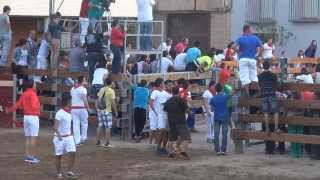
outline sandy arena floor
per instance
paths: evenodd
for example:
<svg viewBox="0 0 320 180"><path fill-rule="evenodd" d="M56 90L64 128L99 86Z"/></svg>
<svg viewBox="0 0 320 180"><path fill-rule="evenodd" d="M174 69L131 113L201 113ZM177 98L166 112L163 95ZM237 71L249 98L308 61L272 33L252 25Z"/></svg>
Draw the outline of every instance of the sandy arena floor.
<svg viewBox="0 0 320 180"><path fill-rule="evenodd" d="M190 154L193 159L189 161L179 160L172 160L155 156L152 148L146 142L139 144L129 142L119 141L117 136L112 142L115 147L110 150L105 150L95 147L94 137L91 137L88 143L78 149L75 171L79 176L79 179L88 180L104 180L102 179L115 180L129 179L138 180L204 180L208 179L213 180L301 180L320 180L320 161L313 161L306 157L298 160L293 159L287 155L282 156L278 155L268 156L263 153L263 145L246 148L244 155L232 155L232 145L229 146L229 155L222 157L214 156L211 145L204 143L205 132L203 130L198 133L192 134L193 140L191 147ZM32 165L26 164L23 160L24 142L22 129L0 129L0 180L32 180L39 179L44 180L51 179L55 179L55 174L53 160L52 133L49 128L42 128L40 133L39 146L39 156L42 162L38 165ZM199 129L205 129L201 125Z"/></svg>

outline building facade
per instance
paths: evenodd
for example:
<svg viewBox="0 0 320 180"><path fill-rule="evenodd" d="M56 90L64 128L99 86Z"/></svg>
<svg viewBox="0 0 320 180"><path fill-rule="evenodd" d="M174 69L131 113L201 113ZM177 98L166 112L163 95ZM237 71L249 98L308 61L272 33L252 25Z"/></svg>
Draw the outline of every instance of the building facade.
<svg viewBox="0 0 320 180"><path fill-rule="evenodd" d="M320 43L320 0L234 0L231 18L231 39L236 39L242 32L242 28L243 24L250 24L254 27L255 31L264 41L271 36L276 40L277 52L278 56L281 51L285 51L288 57L295 57L299 49L306 49L312 40L316 40ZM320 56L319 50L316 56Z"/></svg>
<svg viewBox="0 0 320 180"><path fill-rule="evenodd" d="M201 48L208 51L211 47L220 48L224 48L226 44L230 41L231 35L231 16L232 0L158 0L155 10L155 19L159 20L163 20L165 23L165 37L169 37L173 39L175 44L179 41L184 37L189 37L191 45L195 41L201 41Z"/></svg>

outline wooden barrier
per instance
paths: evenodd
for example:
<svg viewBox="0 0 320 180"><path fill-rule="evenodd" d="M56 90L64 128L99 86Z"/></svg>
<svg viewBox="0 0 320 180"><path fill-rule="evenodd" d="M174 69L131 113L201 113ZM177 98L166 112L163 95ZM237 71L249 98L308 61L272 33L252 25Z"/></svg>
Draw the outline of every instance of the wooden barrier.
<svg viewBox="0 0 320 180"><path fill-rule="evenodd" d="M235 107L237 110L237 112L233 113L233 121L236 125L237 129L233 129L231 135L235 142L237 152L243 152L242 140L249 140L253 139L256 140L275 141L292 142L308 144L320 144L320 135L306 135L298 134L276 133L269 133L257 131L250 131L246 130L246 124L255 123L264 123L264 115L260 114L240 114L240 109L252 107L261 108L261 98L249 98L239 97L235 102ZM297 100L287 100L281 99L277 101L279 102L280 109L284 110L284 114L279 116L279 123L282 124L287 125L315 127L320 127L320 117L308 117L293 115L295 116L288 116L286 112L303 112L306 110L320 110L320 100L309 101ZM306 90L318 92L320 91L320 86L313 84L305 84L285 83L280 86L281 90L302 91ZM273 125L273 118L270 114L269 119L269 123Z"/></svg>

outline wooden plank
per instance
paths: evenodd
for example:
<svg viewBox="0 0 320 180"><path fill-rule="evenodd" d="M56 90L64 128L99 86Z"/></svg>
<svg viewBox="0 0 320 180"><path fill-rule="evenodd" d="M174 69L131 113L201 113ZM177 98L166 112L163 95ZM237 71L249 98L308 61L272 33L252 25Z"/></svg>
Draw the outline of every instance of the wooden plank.
<svg viewBox="0 0 320 180"><path fill-rule="evenodd" d="M281 107L283 107L287 109L295 109L300 110L309 109L313 109L320 110L320 101L318 100L310 102L309 101L295 100L278 100L280 108ZM241 107L246 106L260 107L261 105L261 99L259 98L240 98L239 100L239 104L237 104Z"/></svg>
<svg viewBox="0 0 320 180"><path fill-rule="evenodd" d="M187 80L207 79L211 79L212 77L212 73L210 72L203 73L197 74L194 72L173 72L169 73L164 73L166 74L161 73L145 74L141 74L135 75L135 78L136 82L140 82L142 80L150 81L154 81L158 78L162 78L165 80L171 80L173 81L183 78Z"/></svg>
<svg viewBox="0 0 320 180"><path fill-rule="evenodd" d="M320 127L320 118L316 118L299 116L280 116L279 119L279 123L282 124L294 125L311 126ZM239 115L239 119L241 122L250 123L264 123L264 116L262 115L254 114L250 114L248 115ZM272 124L274 123L273 118L273 116L269 116L269 123Z"/></svg>
<svg viewBox="0 0 320 180"><path fill-rule="evenodd" d="M191 108L199 108L203 106L203 100L191 100L189 104L190 104Z"/></svg>
<svg viewBox="0 0 320 180"><path fill-rule="evenodd" d="M232 129L231 132L231 137L236 140L248 140L252 139L257 140L278 141L283 142L291 142L307 144L320 144L320 136L316 135L307 135L297 134L277 133L271 133L252 131L248 131L237 129Z"/></svg>
<svg viewBox="0 0 320 180"><path fill-rule="evenodd" d="M319 63L319 59L315 58L308 58L306 57L302 59L300 58L291 59L288 63L289 65L294 64L292 65L305 64L317 64Z"/></svg>
<svg viewBox="0 0 320 180"><path fill-rule="evenodd" d="M39 97L40 101L40 102L43 106L44 104L47 105L57 105L57 98L55 97L48 97L41 96Z"/></svg>
<svg viewBox="0 0 320 180"><path fill-rule="evenodd" d="M314 84L298 83L285 83L281 85L279 89L283 90L300 91L307 91L320 92L320 84Z"/></svg>

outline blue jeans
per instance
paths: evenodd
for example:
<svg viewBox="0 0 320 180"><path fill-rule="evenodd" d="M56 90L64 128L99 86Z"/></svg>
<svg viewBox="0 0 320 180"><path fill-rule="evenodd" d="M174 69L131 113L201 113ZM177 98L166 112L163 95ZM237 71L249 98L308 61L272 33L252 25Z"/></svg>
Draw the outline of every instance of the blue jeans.
<svg viewBox="0 0 320 180"><path fill-rule="evenodd" d="M226 120L216 120L215 118L214 125L214 137L215 137L214 141L215 151L218 152L226 152L227 148L228 132L228 121ZM219 136L220 134L220 130L222 127L222 143L220 147L220 140Z"/></svg>
<svg viewBox="0 0 320 180"><path fill-rule="evenodd" d="M140 25L140 34L142 34L142 36L140 36L140 49L143 50L151 50L152 48L152 37L150 36L143 36L146 35L151 35L153 31L153 26L152 22L141 22Z"/></svg>
<svg viewBox="0 0 320 180"><path fill-rule="evenodd" d="M113 74L117 74L121 72L121 66L122 56L122 52L121 47L118 47L111 45L111 50L113 54L112 67L112 72Z"/></svg>
<svg viewBox="0 0 320 180"><path fill-rule="evenodd" d="M0 44L2 47L2 52L0 62L0 66L5 66L7 64L7 60L11 45L12 38L12 34L10 33L2 33L4 34L0 34Z"/></svg>

